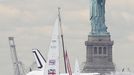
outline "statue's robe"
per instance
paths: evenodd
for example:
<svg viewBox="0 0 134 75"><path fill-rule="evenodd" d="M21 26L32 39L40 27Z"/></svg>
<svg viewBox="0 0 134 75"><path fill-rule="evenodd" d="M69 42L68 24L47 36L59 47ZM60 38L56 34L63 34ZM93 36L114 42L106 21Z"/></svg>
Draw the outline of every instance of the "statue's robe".
<svg viewBox="0 0 134 75"><path fill-rule="evenodd" d="M91 2L91 10L90 11L91 17L90 17L92 29L92 33L98 33L107 32L107 28L105 24L105 0L91 0L90 4Z"/></svg>

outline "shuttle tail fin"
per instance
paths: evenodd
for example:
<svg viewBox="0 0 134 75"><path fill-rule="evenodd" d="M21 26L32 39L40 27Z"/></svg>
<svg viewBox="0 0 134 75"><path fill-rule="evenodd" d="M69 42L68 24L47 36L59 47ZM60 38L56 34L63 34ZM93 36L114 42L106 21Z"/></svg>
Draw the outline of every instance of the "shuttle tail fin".
<svg viewBox="0 0 134 75"><path fill-rule="evenodd" d="M38 49L32 49L33 54L35 58L37 65L38 68L41 69L45 67L46 61Z"/></svg>

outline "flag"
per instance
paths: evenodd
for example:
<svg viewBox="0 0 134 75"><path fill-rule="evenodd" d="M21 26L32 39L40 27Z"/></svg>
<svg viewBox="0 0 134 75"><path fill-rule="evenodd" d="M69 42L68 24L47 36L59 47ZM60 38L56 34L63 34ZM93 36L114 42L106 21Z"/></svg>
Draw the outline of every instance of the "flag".
<svg viewBox="0 0 134 75"><path fill-rule="evenodd" d="M66 62L67 70L67 72L70 74L68 75L72 75L72 72L69 60L68 55L66 50L65 55Z"/></svg>

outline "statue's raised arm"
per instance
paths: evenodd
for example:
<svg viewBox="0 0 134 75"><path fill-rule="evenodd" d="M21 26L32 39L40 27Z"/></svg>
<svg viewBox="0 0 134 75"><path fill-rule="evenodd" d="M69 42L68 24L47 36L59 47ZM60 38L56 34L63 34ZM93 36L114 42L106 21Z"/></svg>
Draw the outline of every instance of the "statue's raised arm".
<svg viewBox="0 0 134 75"><path fill-rule="evenodd" d="M92 34L101 35L99 34L104 34L108 33L107 30L107 28L105 24L105 0L90 0L91 6L91 11L90 9L91 17L90 16L92 30L91 32Z"/></svg>

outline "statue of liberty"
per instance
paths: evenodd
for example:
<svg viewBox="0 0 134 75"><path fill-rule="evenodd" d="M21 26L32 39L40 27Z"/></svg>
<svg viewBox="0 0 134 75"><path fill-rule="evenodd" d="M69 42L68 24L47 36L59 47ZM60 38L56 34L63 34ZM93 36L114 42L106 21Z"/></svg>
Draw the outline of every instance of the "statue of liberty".
<svg viewBox="0 0 134 75"><path fill-rule="evenodd" d="M91 6L90 5L91 9L90 11L91 17L90 18L91 22L91 26L92 28L91 33L97 35L101 35L108 34L106 25L105 24L105 0L90 0Z"/></svg>

